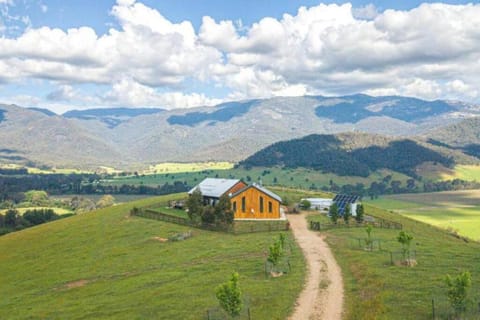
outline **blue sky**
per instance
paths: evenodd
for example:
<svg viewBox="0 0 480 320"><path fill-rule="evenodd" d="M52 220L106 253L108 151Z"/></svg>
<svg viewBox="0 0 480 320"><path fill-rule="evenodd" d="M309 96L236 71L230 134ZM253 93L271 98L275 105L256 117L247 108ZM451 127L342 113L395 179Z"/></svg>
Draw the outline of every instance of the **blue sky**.
<svg viewBox="0 0 480 320"><path fill-rule="evenodd" d="M59 113L72 109L113 106L182 108L214 104L229 100L312 94L339 95L361 92L374 95L394 94L414 96L427 99L458 99L478 103L480 95L476 86L479 80L480 31L475 26L480 24L480 5L462 1L445 1L433 4L416 1L272 1L209 1L187 0L182 1L124 0L112 1L0 0L0 102L48 108Z"/></svg>

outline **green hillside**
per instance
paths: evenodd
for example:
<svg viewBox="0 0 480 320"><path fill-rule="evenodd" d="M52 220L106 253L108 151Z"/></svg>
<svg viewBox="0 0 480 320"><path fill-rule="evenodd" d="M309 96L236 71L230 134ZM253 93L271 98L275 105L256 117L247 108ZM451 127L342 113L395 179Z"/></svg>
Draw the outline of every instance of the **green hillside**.
<svg viewBox="0 0 480 320"><path fill-rule="evenodd" d="M446 167L452 167L456 162L465 161L468 157L458 152L454 154L451 150L419 141L408 139L396 139L374 135L350 133L336 135L310 135L302 138L279 142L261 150L238 164L244 167L268 167L279 166L289 168L296 168L300 167L314 169L326 173L333 173L340 176L356 176L367 177L372 173L382 169L386 169L404 174L413 177L417 177L416 167L426 162L440 163Z"/></svg>
<svg viewBox="0 0 480 320"><path fill-rule="evenodd" d="M413 236L412 249L417 265L413 267L408 267L397 264L401 259L401 246L396 239L400 230L374 228L372 238L381 243L381 249L367 252L362 244L367 235L364 228L344 228L325 231L327 241L332 249L344 275L346 311L345 319L351 320L364 319L426 319L432 319L432 298L435 302L436 319L453 319L451 309L446 297L445 275L449 274L455 276L466 269L472 273L472 287L469 291L470 302L468 308L468 316L461 319L478 319L478 308L477 304L480 300L480 261L479 256L480 246L479 242L468 242L429 225L403 217L403 216L367 205L366 212L385 219L402 223L404 230ZM325 218L314 215L309 219L320 220ZM391 265L390 251L395 265Z"/></svg>
<svg viewBox="0 0 480 320"><path fill-rule="evenodd" d="M140 218L130 217L128 213L132 207L167 201L177 195L142 200L64 219L0 237L0 272L2 276L0 283L0 319L202 319L206 314L207 309L218 307L214 292L217 285L227 280L233 271L240 272L240 284L254 319L284 319L292 309L295 299L302 287L305 267L303 260L298 248L294 245L291 260L292 272L280 278L266 278L264 272L265 252L277 233L264 233L233 235L192 229L193 237L180 242L160 242L153 237L167 238L175 233L188 231L186 227Z"/></svg>

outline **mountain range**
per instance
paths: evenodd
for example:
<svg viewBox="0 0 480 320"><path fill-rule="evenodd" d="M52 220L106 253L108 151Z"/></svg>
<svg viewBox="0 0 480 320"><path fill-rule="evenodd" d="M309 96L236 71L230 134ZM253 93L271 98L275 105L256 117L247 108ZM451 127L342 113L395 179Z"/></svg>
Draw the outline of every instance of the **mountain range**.
<svg viewBox="0 0 480 320"><path fill-rule="evenodd" d="M215 160L240 161L275 142L303 137L312 134L331 134L343 132L361 132L398 137L409 137L418 136L444 148L467 151L479 141L480 131L476 125L480 120L472 118L480 115L480 106L454 101L428 101L414 98L395 96L374 97L362 94L334 97L313 96L295 97L281 97L224 103L217 106L170 110L158 108L111 108L70 111L60 116L39 107L30 109L12 105L0 105L0 161L7 163L21 163L32 162L37 165L64 167L93 168L101 165L122 168L129 168L167 161L185 162ZM461 127L470 133L465 134Z"/></svg>

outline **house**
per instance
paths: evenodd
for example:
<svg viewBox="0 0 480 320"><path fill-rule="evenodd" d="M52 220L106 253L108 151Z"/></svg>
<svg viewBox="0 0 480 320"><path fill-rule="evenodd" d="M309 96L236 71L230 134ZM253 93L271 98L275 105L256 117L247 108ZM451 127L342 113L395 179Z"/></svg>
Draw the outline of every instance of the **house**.
<svg viewBox="0 0 480 320"><path fill-rule="evenodd" d="M188 193L190 195L197 189L202 193L204 205L215 205L218 201L221 196L225 194L229 195L234 193L239 190L247 186L244 182L238 179L226 179L210 178L206 178L199 184L190 190Z"/></svg>
<svg viewBox="0 0 480 320"><path fill-rule="evenodd" d="M254 183L239 190L231 195L232 208L234 212L235 219L281 219L280 207L282 200L279 196L267 189L259 185Z"/></svg>
<svg viewBox="0 0 480 320"><path fill-rule="evenodd" d="M337 206L339 215L343 215L345 211L345 209L348 203L350 206L350 211L352 216L356 216L356 212L357 206L359 203L360 197L358 196L352 195L338 194L334 197L333 201Z"/></svg>
<svg viewBox="0 0 480 320"><path fill-rule="evenodd" d="M282 200L279 196L267 189L255 183L248 185L241 181L236 179L225 179L207 178L188 192L191 195L197 188L202 193L204 204L215 205L221 196L227 194L230 198L235 219L281 219L280 208Z"/></svg>
<svg viewBox="0 0 480 320"><path fill-rule="evenodd" d="M316 210L328 210L333 203L333 201L332 199L324 198L307 198L305 199L301 199L301 201L306 200L310 202L310 208Z"/></svg>

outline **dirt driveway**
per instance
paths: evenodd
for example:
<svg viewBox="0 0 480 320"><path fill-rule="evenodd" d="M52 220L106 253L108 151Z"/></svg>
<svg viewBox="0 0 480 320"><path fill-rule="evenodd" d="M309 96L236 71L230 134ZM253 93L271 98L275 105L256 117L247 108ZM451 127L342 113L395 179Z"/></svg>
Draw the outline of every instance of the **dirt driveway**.
<svg viewBox="0 0 480 320"><path fill-rule="evenodd" d="M295 237L304 254L308 266L306 282L303 290L297 299L295 311L288 319L295 320L315 320L319 319L332 320L340 320L342 316L344 292L343 291L343 282L341 274L341 270L336 262L330 249L319 233L308 229L305 215L299 214L297 215L289 215L288 218Z"/></svg>

